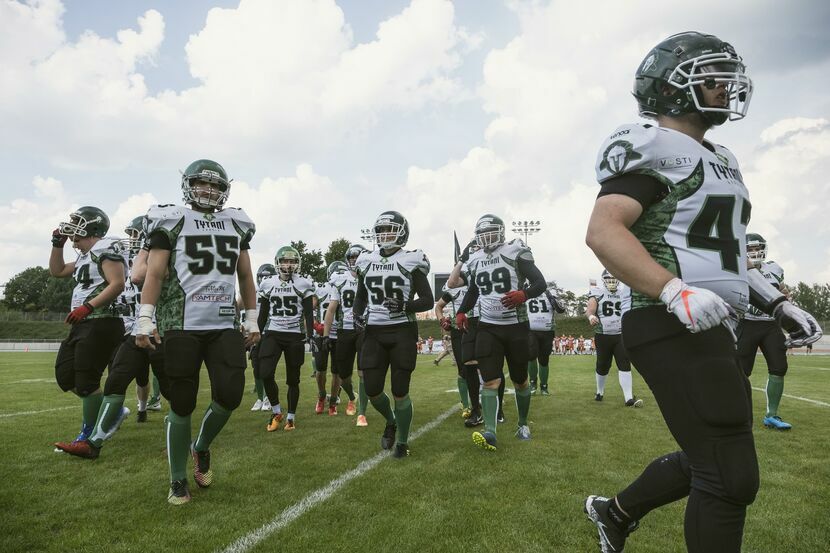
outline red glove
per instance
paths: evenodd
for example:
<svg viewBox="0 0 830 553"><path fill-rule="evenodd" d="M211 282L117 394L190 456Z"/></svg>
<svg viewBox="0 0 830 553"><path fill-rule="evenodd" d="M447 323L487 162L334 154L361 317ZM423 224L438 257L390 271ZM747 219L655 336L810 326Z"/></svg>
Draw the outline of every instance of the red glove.
<svg viewBox="0 0 830 553"><path fill-rule="evenodd" d="M315 331L316 332L322 336L324 331L324 324L320 322L316 321L313 323L313 327Z"/></svg>
<svg viewBox="0 0 830 553"><path fill-rule="evenodd" d="M84 302L82 305L76 308L69 313L64 322L71 324L76 324L80 322L93 312L93 308L88 302Z"/></svg>
<svg viewBox="0 0 830 553"><path fill-rule="evenodd" d="M502 297L501 302L503 306L510 308L514 308L522 304L527 300L527 296L524 290L517 290L508 292Z"/></svg>
<svg viewBox="0 0 830 553"><path fill-rule="evenodd" d="M466 331L468 328L468 320L466 314L462 313L458 313L456 316L456 326L462 331Z"/></svg>
<svg viewBox="0 0 830 553"><path fill-rule="evenodd" d="M450 331L452 327L451 324L451 319L448 317L443 317L440 321L440 325L442 329L446 331Z"/></svg>

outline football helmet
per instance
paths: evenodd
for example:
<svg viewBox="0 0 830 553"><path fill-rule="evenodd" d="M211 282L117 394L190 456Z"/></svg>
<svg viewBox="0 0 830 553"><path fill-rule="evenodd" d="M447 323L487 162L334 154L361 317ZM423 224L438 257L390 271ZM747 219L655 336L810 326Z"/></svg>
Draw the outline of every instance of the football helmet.
<svg viewBox="0 0 830 553"><path fill-rule="evenodd" d="M759 267L766 258L767 248L767 242L760 234L752 233L746 233L747 257L752 262L755 267Z"/></svg>
<svg viewBox="0 0 830 553"><path fill-rule="evenodd" d="M295 274L298 274L301 269L301 258L298 250L290 246L284 246L279 248L275 257L275 263L281 276L289 277Z"/></svg>
<svg viewBox="0 0 830 553"><path fill-rule="evenodd" d="M127 235L126 246L132 254L137 254L142 246L145 235L145 229L146 225L145 216L137 216L125 227L124 231Z"/></svg>
<svg viewBox="0 0 830 553"><path fill-rule="evenodd" d="M350 269L348 265L342 261L337 260L328 265L327 272L327 279L330 280L334 274L349 271Z"/></svg>
<svg viewBox="0 0 830 553"><path fill-rule="evenodd" d="M378 216L373 227L373 231L375 242L381 249L387 249L397 247L403 247L407 242L409 235L409 229L407 220L403 215L396 211L385 211Z"/></svg>
<svg viewBox="0 0 830 553"><path fill-rule="evenodd" d="M257 284L259 285L264 279L268 278L277 274L276 267L272 264L262 264L257 270L256 275Z"/></svg>
<svg viewBox="0 0 830 553"><path fill-rule="evenodd" d="M602 272L602 279L604 283L607 290L611 293L615 293L618 287L618 278L614 277L607 269Z"/></svg>
<svg viewBox="0 0 830 553"><path fill-rule="evenodd" d="M59 226L59 230L60 234L71 237L104 237L109 230L110 222L108 216L101 209L91 206L84 206L77 209L70 214L69 222L62 222Z"/></svg>
<svg viewBox="0 0 830 553"><path fill-rule="evenodd" d="M501 245L505 242L505 226L502 219L492 214L486 214L478 219L475 228L475 241L478 246L487 250L491 250Z"/></svg>
<svg viewBox="0 0 830 553"><path fill-rule="evenodd" d="M753 92L753 82L745 73L745 65L732 46L715 36L696 32L685 32L670 36L652 49L638 67L635 76L633 94L637 100L641 117L654 118L658 115L678 116L689 113L698 113L712 125L719 125L728 120L738 120L745 117ZM728 102L725 106L708 106L702 101L700 87L712 89L721 84L725 86Z"/></svg>
<svg viewBox="0 0 830 553"><path fill-rule="evenodd" d="M228 198L230 189L230 181L224 168L217 162L206 159L201 159L191 163L182 173L181 185L184 203L204 209L221 209L224 205Z"/></svg>
<svg viewBox="0 0 830 553"><path fill-rule="evenodd" d="M350 269L355 267L356 261L360 254L368 250L363 246L359 244L353 244L348 247L344 256L344 260Z"/></svg>

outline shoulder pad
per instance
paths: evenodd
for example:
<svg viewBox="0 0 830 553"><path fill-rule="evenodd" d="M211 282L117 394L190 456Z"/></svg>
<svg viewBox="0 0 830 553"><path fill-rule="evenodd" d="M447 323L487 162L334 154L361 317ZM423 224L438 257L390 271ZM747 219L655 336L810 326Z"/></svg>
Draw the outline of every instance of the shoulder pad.
<svg viewBox="0 0 830 553"><path fill-rule="evenodd" d="M150 207L147 213L147 231L148 237L154 230L161 229L172 230L186 214L186 207L169 204L164 205L155 205Z"/></svg>
<svg viewBox="0 0 830 553"><path fill-rule="evenodd" d="M591 287L588 293L589 297L600 298L604 295L604 291L602 290L598 287Z"/></svg>
<svg viewBox="0 0 830 553"><path fill-rule="evenodd" d="M410 266L412 271L422 271L425 275L429 274L430 268L430 263L425 253L419 249L406 251L406 265Z"/></svg>
<svg viewBox="0 0 830 553"><path fill-rule="evenodd" d="M253 236L254 236L256 229L255 225L245 212L245 211L239 208L224 208L221 212L224 216L229 218L232 222L235 229L243 241L250 241Z"/></svg>
<svg viewBox="0 0 830 553"><path fill-rule="evenodd" d="M601 183L611 178L627 173L636 172L640 170L650 168L655 159L660 157L656 151L655 144L660 127L635 124L627 124L619 127L609 136L605 139L599 150L596 162L596 173L597 181Z"/></svg>
<svg viewBox="0 0 830 553"><path fill-rule="evenodd" d="M765 272L772 274L779 283L784 280L784 271L782 267L777 263L773 261L765 261L762 267Z"/></svg>
<svg viewBox="0 0 830 553"><path fill-rule="evenodd" d="M370 263L373 252L369 251L363 251L358 257L356 261L355 268L357 273L361 275L365 273L367 267Z"/></svg>

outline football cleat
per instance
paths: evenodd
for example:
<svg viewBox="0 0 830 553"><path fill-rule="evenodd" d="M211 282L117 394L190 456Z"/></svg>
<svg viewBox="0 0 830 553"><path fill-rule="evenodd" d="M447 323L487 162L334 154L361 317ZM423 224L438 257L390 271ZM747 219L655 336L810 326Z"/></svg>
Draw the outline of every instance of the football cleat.
<svg viewBox="0 0 830 553"><path fill-rule="evenodd" d="M530 380L530 386L531 394L536 394L537 390L537 382L534 380Z"/></svg>
<svg viewBox="0 0 830 553"><path fill-rule="evenodd" d="M346 410L345 412L347 416L352 416L356 414L356 407L354 401L349 401L347 405Z"/></svg>
<svg viewBox="0 0 830 553"><path fill-rule="evenodd" d="M472 428L483 424L483 418L479 410L474 410L468 418L464 422L465 427Z"/></svg>
<svg viewBox="0 0 830 553"><path fill-rule="evenodd" d="M792 427L792 425L788 423L783 421L780 416L774 416L770 417L768 416L763 419L763 425L767 428L783 431L790 430Z"/></svg>
<svg viewBox="0 0 830 553"><path fill-rule="evenodd" d="M643 400L635 397L633 397L625 402L625 406L629 407L640 408L642 407L644 403Z"/></svg>
<svg viewBox="0 0 830 553"><path fill-rule="evenodd" d="M331 416L337 416L338 414L336 405L330 405L328 409L328 415Z"/></svg>
<svg viewBox="0 0 830 553"><path fill-rule="evenodd" d="M270 401L266 396L262 401L261 410L264 411L271 411L272 407Z"/></svg>
<svg viewBox="0 0 830 553"><path fill-rule="evenodd" d="M543 385L543 386L540 387L540 392L542 396L549 396L550 394L548 387Z"/></svg>
<svg viewBox="0 0 830 553"><path fill-rule="evenodd" d="M148 401L147 406L147 410L157 411L161 411L161 399L158 397L151 397Z"/></svg>
<svg viewBox="0 0 830 553"><path fill-rule="evenodd" d="M138 411L137 414L137 421L138 423L142 423L147 422L147 411L145 410L143 411Z"/></svg>
<svg viewBox="0 0 830 553"><path fill-rule="evenodd" d="M595 401L599 402L603 401L603 394L597 393L595 396Z"/></svg>
<svg viewBox="0 0 830 553"><path fill-rule="evenodd" d="M191 497L186 480L177 480L172 482L171 481L168 497L168 502L173 505L181 505L190 501Z"/></svg>
<svg viewBox="0 0 830 553"><path fill-rule="evenodd" d="M526 441L531 439L531 435L529 427L526 425L522 425L517 428L515 435L520 440Z"/></svg>
<svg viewBox="0 0 830 553"><path fill-rule="evenodd" d="M288 419L285 424L283 430L287 432L289 432L295 430L295 424L293 419Z"/></svg>
<svg viewBox="0 0 830 553"><path fill-rule="evenodd" d="M585 500L584 511L588 517L596 526L598 531L600 546L602 553L618 553L624 550L625 541L629 534L636 530L639 524L637 520L628 524L624 530L620 530L617 524L613 521L608 512L608 507L613 499L609 499L604 497L592 495Z"/></svg>
<svg viewBox="0 0 830 553"><path fill-rule="evenodd" d="M272 415L267 426L267 431L272 432L278 430L283 417L282 413L277 413Z"/></svg>
<svg viewBox="0 0 830 553"><path fill-rule="evenodd" d="M326 400L325 396L321 397L318 397L318 399L315 408L315 413L319 415L323 413L325 406L325 400Z"/></svg>
<svg viewBox="0 0 830 553"><path fill-rule="evenodd" d="M84 440L74 441L69 443L63 442L59 442L54 444L56 448L71 455L89 459L97 459L100 453L100 448L96 447L90 442L85 439Z"/></svg>
<svg viewBox="0 0 830 553"><path fill-rule="evenodd" d="M471 416L472 412L473 411L469 408L466 407L462 409L461 413L461 417L466 420L467 419Z"/></svg>
<svg viewBox="0 0 830 553"><path fill-rule="evenodd" d="M194 479L199 487L206 488L212 484L213 480L213 472L210 467L210 451L198 452L191 445L191 450L194 463Z"/></svg>
<svg viewBox="0 0 830 553"><path fill-rule="evenodd" d="M368 423L365 415L358 415L358 416L356 420L356 426L361 427L367 427Z"/></svg>
<svg viewBox="0 0 830 553"><path fill-rule="evenodd" d="M79 442L77 441L87 440L91 436L94 426L90 425L82 424L82 427L78 435L74 438L73 442ZM55 443L54 452L63 454L64 450L60 448Z"/></svg>
<svg viewBox="0 0 830 553"><path fill-rule="evenodd" d="M396 424L387 424L382 435L381 440L381 448L387 450L392 448L395 442L396 432L397 428Z"/></svg>
<svg viewBox="0 0 830 553"><path fill-rule="evenodd" d="M404 444L399 443L395 445L392 455L395 458L402 458L410 456L410 451L406 443L402 443Z"/></svg>
<svg viewBox="0 0 830 553"><path fill-rule="evenodd" d="M263 405L263 401L261 399L257 399L253 405L250 410L253 411L259 411L261 410Z"/></svg>
<svg viewBox="0 0 830 553"><path fill-rule="evenodd" d="M500 423L504 423L506 419L505 418L503 410L499 409L497 413L497 422Z"/></svg>
<svg viewBox="0 0 830 553"><path fill-rule="evenodd" d="M491 451L495 451L497 448L496 443L497 443L495 434L491 433L493 432L485 431L481 432L477 431L472 434L473 442L480 447L486 450Z"/></svg>

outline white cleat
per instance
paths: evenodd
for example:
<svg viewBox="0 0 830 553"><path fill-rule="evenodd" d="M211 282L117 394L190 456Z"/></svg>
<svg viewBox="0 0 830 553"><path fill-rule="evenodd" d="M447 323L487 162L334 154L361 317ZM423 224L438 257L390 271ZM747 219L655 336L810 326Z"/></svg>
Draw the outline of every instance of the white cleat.
<svg viewBox="0 0 830 553"><path fill-rule="evenodd" d="M253 405L250 410L253 411L258 411L262 410L263 402L261 399L257 399L255 403Z"/></svg>
<svg viewBox="0 0 830 553"><path fill-rule="evenodd" d="M261 411L271 411L272 409L272 404L271 406L270 401L267 397L262 400Z"/></svg>

